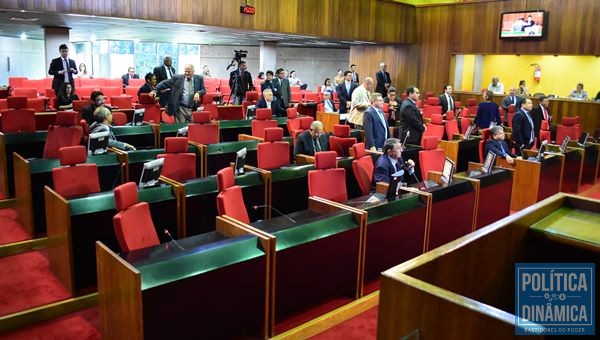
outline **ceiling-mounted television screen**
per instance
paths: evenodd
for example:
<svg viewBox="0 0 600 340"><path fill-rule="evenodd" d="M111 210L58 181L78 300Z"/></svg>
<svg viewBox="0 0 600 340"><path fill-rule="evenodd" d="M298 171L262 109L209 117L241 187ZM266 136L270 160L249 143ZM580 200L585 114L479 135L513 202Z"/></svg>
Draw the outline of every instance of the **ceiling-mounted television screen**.
<svg viewBox="0 0 600 340"><path fill-rule="evenodd" d="M531 10L533 11L509 12L501 13L500 39L536 39L545 37L547 29L547 12L543 10Z"/></svg>

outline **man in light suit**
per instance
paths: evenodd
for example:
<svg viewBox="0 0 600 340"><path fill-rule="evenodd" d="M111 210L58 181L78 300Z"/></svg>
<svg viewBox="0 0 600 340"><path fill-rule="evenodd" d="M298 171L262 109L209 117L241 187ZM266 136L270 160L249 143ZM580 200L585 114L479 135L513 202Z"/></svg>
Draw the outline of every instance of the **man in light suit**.
<svg viewBox="0 0 600 340"><path fill-rule="evenodd" d="M133 67L129 67L128 69L128 73L123 75L122 76L123 85L124 87L129 86L129 79L139 79L139 75L135 73L135 68Z"/></svg>
<svg viewBox="0 0 600 340"><path fill-rule="evenodd" d="M358 85L352 81L352 71L345 71L344 76L344 81L336 87L336 91L338 95L339 101L339 110L340 114L344 114L349 112L351 107L352 98L352 94Z"/></svg>
<svg viewBox="0 0 600 340"><path fill-rule="evenodd" d="M422 114L418 109L416 103L419 99L420 95L419 89L413 86L411 86L406 89L407 97L402 103L399 116L400 118L400 137L402 141L406 138L408 144L420 145L422 135L425 130L425 126L423 123ZM405 137L408 131L410 134L408 138Z"/></svg>
<svg viewBox="0 0 600 340"><path fill-rule="evenodd" d="M454 111L455 109L455 101L452 95L452 86L448 85L444 87L444 93L439 96L440 105L442 106L442 114L445 116L448 111Z"/></svg>
<svg viewBox="0 0 600 340"><path fill-rule="evenodd" d="M63 84L67 83L71 84L73 94L75 91L75 86L73 78L73 74L78 74L77 67L74 60L68 58L68 54L69 50L66 44L62 44L59 46L59 50L61 57L53 59L50 64L48 73L54 77L52 84L52 87L57 95L58 97L58 93Z"/></svg>
<svg viewBox="0 0 600 340"><path fill-rule="evenodd" d="M350 113L348 117L348 122L354 124L357 129L362 129L363 119L364 113L366 109L370 107L371 101L371 93L373 86L374 82L371 77L366 77L361 85L356 88L352 93L352 101Z"/></svg>
<svg viewBox="0 0 600 340"><path fill-rule="evenodd" d="M169 79L177 73L174 67L172 67L172 58L169 56L165 56L163 59L163 65L155 67L153 70L154 76L155 74L157 84L164 80ZM169 89L165 89L163 93L162 91L159 96L159 102L161 107L165 107L169 100Z"/></svg>
<svg viewBox="0 0 600 340"><path fill-rule="evenodd" d="M383 97L387 97L387 91L391 84L391 80L390 75L386 70L387 69L387 65L383 62L381 62L379 66L380 70L377 72L376 76L377 84L375 90L376 92L381 93Z"/></svg>
<svg viewBox="0 0 600 340"><path fill-rule="evenodd" d="M280 99L280 103L284 109L288 108L291 101L291 93L289 80L285 76L285 71L282 67L276 70L275 77L273 83L275 90L274 94L275 96L279 95L277 99Z"/></svg>
<svg viewBox="0 0 600 340"><path fill-rule="evenodd" d="M175 115L175 122L180 123L191 122L192 113L201 101L201 97L206 93L202 77L198 75L194 75L194 69L193 65L189 64L185 66L185 71L184 75L176 75L159 83L152 92L148 93L153 97L156 96L157 92L162 92L163 90L170 89L170 93L169 100L166 107L167 114L171 116Z"/></svg>
<svg viewBox="0 0 600 340"><path fill-rule="evenodd" d="M370 107L365 111L363 119L363 124L365 135L365 147L371 150L375 151L383 148L384 141L389 138L389 127L383 111L383 99L380 93L374 92L371 97L372 103Z"/></svg>
<svg viewBox="0 0 600 340"><path fill-rule="evenodd" d="M535 134L534 133L534 123L530 113L533 106L531 99L527 98L523 103L519 111L514 116L512 122L512 134L513 142L515 145L515 150L517 155L522 155L521 150L524 149L529 149L533 146Z"/></svg>

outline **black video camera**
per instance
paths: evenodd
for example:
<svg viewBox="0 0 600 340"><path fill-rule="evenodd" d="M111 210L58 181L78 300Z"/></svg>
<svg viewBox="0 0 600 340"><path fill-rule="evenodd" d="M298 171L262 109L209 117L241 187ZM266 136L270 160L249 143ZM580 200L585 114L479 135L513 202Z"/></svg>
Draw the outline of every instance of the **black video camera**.
<svg viewBox="0 0 600 340"><path fill-rule="evenodd" d="M248 51L246 50L234 50L235 54L235 56L234 58L238 63L242 61L242 58L246 58L247 56Z"/></svg>

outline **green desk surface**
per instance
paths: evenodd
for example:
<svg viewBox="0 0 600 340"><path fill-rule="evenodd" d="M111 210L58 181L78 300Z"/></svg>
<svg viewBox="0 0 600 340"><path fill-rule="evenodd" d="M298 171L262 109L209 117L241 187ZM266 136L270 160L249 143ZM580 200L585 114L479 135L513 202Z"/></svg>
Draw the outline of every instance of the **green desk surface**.
<svg viewBox="0 0 600 340"><path fill-rule="evenodd" d="M407 193L399 196L396 200L389 202L386 200L380 202L370 203L364 202L369 199L371 195L362 196L349 201L346 204L353 207L368 211L368 224L371 224L397 216L401 214L418 208L425 207L425 205L422 201L420 195L412 193Z"/></svg>
<svg viewBox="0 0 600 340"><path fill-rule="evenodd" d="M307 177L308 171L314 169L314 166L311 164L306 164L304 165L293 165L277 169L271 170L272 176L272 183L286 181L304 177Z"/></svg>
<svg viewBox="0 0 600 340"><path fill-rule="evenodd" d="M257 150L257 146L259 142L255 140L246 140L248 141L243 141L223 142L215 144L211 144L207 145L207 155L213 155L223 153L234 153L240 150L245 147L249 151L253 151Z"/></svg>
<svg viewBox="0 0 600 340"><path fill-rule="evenodd" d="M140 125L138 126L115 126L112 128L113 132L116 137L126 135L133 135L150 134L154 134L154 132L151 125Z"/></svg>
<svg viewBox="0 0 600 340"><path fill-rule="evenodd" d="M562 236L597 245L600 245L600 213L563 206L542 219L531 226L532 229L542 231L546 233Z"/></svg>
<svg viewBox="0 0 600 340"><path fill-rule="evenodd" d="M163 148L157 149L145 149L132 151L128 151L128 161L130 164L133 163L145 162L150 161L156 159L158 154L164 154L165 152ZM192 153L199 154L197 146L189 145L188 146L187 152Z"/></svg>
<svg viewBox="0 0 600 340"><path fill-rule="evenodd" d="M45 142L47 133L47 131L39 131L27 133L8 133L4 134L5 142L7 144L33 143L34 142Z"/></svg>
<svg viewBox="0 0 600 340"><path fill-rule="evenodd" d="M59 159L47 159L42 158L38 159L33 159L29 160L30 170L31 174L37 174L51 172L52 168L60 167L60 163ZM100 155L96 155L87 157L86 164L95 164L99 167L106 166L112 166L120 164L117 154L108 152L108 153Z"/></svg>
<svg viewBox="0 0 600 340"><path fill-rule="evenodd" d="M216 177L216 175L212 175L202 178L194 179L184 183L186 197L189 197L218 192ZM256 186L264 186L264 183L258 172L248 171L242 175L235 176L235 185L241 186L242 188Z"/></svg>
<svg viewBox="0 0 600 340"><path fill-rule="evenodd" d="M219 121L220 130L221 129L237 128L246 127L250 127L251 125L252 120L221 120L223 121ZM286 125L287 118L285 117L279 117L275 119L278 121L278 125Z"/></svg>

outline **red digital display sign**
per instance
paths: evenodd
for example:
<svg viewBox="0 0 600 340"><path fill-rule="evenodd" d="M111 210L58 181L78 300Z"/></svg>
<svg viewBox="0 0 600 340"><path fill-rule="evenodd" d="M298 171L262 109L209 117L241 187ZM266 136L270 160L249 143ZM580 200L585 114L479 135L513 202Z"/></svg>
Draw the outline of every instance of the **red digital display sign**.
<svg viewBox="0 0 600 340"><path fill-rule="evenodd" d="M249 6L241 6L240 9L240 13L245 14L253 15L257 12L256 11L255 7Z"/></svg>

